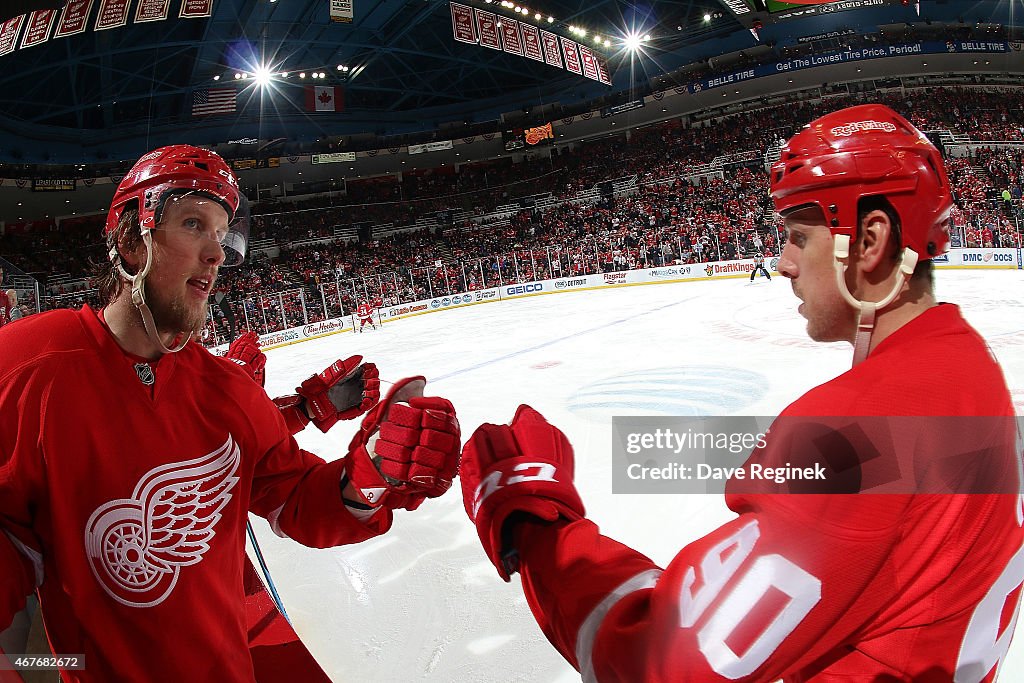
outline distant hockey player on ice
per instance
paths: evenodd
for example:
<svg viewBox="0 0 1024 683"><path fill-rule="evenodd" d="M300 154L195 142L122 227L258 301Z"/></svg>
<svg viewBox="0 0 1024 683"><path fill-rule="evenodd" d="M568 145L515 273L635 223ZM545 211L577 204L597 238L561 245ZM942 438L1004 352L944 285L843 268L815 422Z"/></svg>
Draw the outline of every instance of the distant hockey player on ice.
<svg viewBox="0 0 1024 683"><path fill-rule="evenodd" d="M758 251L754 258L754 268L751 273L750 282L753 282L757 274L762 273L770 282L771 276L764 264L764 256L762 252Z"/></svg>
<svg viewBox="0 0 1024 683"><path fill-rule="evenodd" d="M241 366L213 356L190 339L204 328L209 300L220 266L242 262L248 230L246 205L232 170L214 153L184 144L158 149L141 157L117 188L105 226L109 261L98 275L104 308L46 312L0 330L0 617L0 629L6 628L29 594L36 590L53 652L85 654L85 670L61 670L63 680L76 683L143 681L156 683L207 680L255 682L253 655L249 651L244 585L245 527L250 510L266 518L276 533L315 548L355 543L388 531L396 508L413 509L448 490L457 470L460 430L451 404L443 398L422 397L423 377L404 378L365 416L345 455L329 463L297 446L285 416ZM341 416L330 392L355 370L341 363L301 384L295 404L311 420L328 426Z"/></svg>
<svg viewBox="0 0 1024 683"><path fill-rule="evenodd" d="M563 434L529 406L521 406L509 425L482 424L464 448L461 477L465 504L487 555L505 580L518 570L529 605L552 645L591 682L674 683L882 681L990 683L1009 649L1024 579L1024 537L1013 407L1005 379L983 340L953 305L936 303L931 260L947 250L951 194L941 155L925 136L903 117L883 105L861 105L823 116L788 141L771 173L771 195L789 233L777 270L790 280L811 339L853 343L854 368L806 393L783 411L745 468L827 465L828 482L802 489L730 478L725 499L736 518L682 549L664 570L638 552L602 535L586 514L575 485L573 448ZM969 381L952 388L943 369L951 357Z"/></svg>
<svg viewBox="0 0 1024 683"><path fill-rule="evenodd" d="M374 309L365 301L360 303L357 309L357 315L360 325L360 332L362 332L364 326L369 323L372 329L377 330L373 318L373 313Z"/></svg>

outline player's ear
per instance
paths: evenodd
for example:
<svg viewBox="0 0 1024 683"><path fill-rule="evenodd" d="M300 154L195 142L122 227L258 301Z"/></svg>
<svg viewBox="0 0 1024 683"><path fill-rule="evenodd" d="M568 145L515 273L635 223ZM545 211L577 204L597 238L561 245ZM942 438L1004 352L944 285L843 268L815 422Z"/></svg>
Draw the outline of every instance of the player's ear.
<svg viewBox="0 0 1024 683"><path fill-rule="evenodd" d="M892 226L891 219L885 211L879 210L873 210L866 214L861 221L860 230L860 238L857 242L858 260L859 269L867 273L875 271L881 263L889 262L890 237L892 233Z"/></svg>

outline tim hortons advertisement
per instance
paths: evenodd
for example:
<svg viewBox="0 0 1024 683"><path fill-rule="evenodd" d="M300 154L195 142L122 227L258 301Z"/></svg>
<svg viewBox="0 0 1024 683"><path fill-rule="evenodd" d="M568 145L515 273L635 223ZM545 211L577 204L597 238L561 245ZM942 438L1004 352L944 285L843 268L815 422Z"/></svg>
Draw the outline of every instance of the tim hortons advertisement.
<svg viewBox="0 0 1024 683"><path fill-rule="evenodd" d="M347 329L351 329L347 324L350 318L336 318L306 325L301 328L301 333L304 338L310 338L322 336L339 332Z"/></svg>

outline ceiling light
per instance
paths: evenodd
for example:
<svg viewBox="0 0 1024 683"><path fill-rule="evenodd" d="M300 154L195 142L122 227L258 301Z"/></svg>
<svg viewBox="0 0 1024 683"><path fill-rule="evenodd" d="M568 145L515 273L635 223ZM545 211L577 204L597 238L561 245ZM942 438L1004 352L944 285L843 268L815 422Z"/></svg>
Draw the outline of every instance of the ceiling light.
<svg viewBox="0 0 1024 683"><path fill-rule="evenodd" d="M705 13L703 17L703 19L705 23L709 23L711 21L711 17L710 13Z"/></svg>
<svg viewBox="0 0 1024 683"><path fill-rule="evenodd" d="M213 78L214 81L219 81L220 79L220 75L215 75Z"/></svg>
<svg viewBox="0 0 1024 683"><path fill-rule="evenodd" d="M264 66L259 66L255 72L254 77L258 85L262 87L270 84L272 76L268 68Z"/></svg>

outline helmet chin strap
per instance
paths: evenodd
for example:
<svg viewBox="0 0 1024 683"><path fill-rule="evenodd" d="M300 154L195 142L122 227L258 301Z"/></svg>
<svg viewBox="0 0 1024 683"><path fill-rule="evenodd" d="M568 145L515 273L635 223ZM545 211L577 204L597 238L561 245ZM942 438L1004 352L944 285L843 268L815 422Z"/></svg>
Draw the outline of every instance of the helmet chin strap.
<svg viewBox="0 0 1024 683"><path fill-rule="evenodd" d="M850 235L834 235L834 264L838 288L845 300L858 311L857 331L854 342L853 367L857 365L866 358L869 350L877 312L885 308L895 300L913 273L919 258L918 254L908 246L903 249L896 279L892 288L886 297L877 302L867 302L856 299L850 292L846 284L845 275L849 262Z"/></svg>
<svg viewBox="0 0 1024 683"><path fill-rule="evenodd" d="M132 302L138 310L142 319L148 338L159 348L162 353L175 353L181 350L191 338L192 332L187 335L181 343L173 348L168 348L163 342L157 330L154 318L145 300L144 286L146 277L152 265L153 253L151 230L143 227L141 234L147 253L146 264L136 275L131 275L124 268L116 244L109 250L109 258L115 265L121 276L131 284Z"/></svg>

